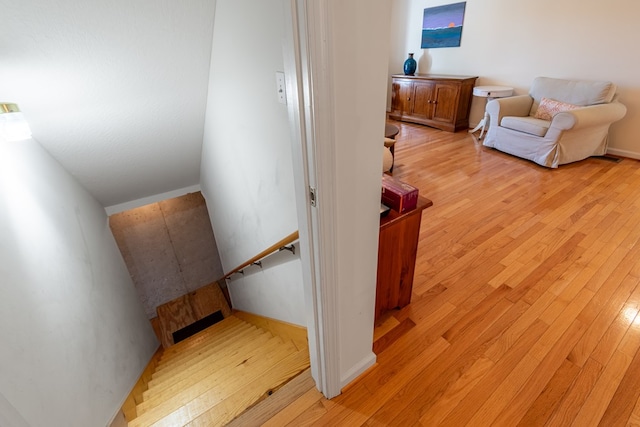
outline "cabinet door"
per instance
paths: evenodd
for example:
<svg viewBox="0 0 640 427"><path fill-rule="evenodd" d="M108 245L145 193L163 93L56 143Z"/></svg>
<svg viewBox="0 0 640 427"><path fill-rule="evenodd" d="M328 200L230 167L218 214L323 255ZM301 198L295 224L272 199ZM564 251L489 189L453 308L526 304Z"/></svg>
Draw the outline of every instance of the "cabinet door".
<svg viewBox="0 0 640 427"><path fill-rule="evenodd" d="M429 82L415 81L413 91L413 108L411 112L411 116L422 119L430 119L432 114L433 108L432 100L433 98L433 83Z"/></svg>
<svg viewBox="0 0 640 427"><path fill-rule="evenodd" d="M457 106L457 102L459 89L457 85L448 83L434 83L433 108L432 120L448 123L454 123L455 121Z"/></svg>
<svg viewBox="0 0 640 427"><path fill-rule="evenodd" d="M412 86L412 82L406 80L394 79L392 85L392 113L400 116L409 114L411 109Z"/></svg>

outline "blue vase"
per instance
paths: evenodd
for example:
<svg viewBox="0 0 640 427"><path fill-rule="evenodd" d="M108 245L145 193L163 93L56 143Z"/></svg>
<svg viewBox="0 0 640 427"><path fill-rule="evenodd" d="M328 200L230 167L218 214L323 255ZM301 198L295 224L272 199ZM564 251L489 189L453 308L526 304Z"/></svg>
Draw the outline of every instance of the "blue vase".
<svg viewBox="0 0 640 427"><path fill-rule="evenodd" d="M413 57L414 53L408 53L409 56L404 63L404 74L407 75L414 75L415 71L416 71L417 65L416 61Z"/></svg>

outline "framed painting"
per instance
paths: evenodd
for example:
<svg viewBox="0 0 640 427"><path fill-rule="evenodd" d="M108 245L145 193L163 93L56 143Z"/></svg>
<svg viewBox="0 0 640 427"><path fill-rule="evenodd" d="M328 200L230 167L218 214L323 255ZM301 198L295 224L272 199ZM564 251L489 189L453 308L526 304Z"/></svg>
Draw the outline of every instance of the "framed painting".
<svg viewBox="0 0 640 427"><path fill-rule="evenodd" d="M430 48L456 47L460 46L466 3L466 1L452 4L428 8L424 9L421 48L425 49Z"/></svg>

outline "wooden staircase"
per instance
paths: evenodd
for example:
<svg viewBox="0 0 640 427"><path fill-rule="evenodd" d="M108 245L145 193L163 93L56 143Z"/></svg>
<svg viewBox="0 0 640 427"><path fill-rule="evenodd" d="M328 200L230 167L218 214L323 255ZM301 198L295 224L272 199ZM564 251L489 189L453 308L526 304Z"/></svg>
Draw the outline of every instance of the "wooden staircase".
<svg viewBox="0 0 640 427"><path fill-rule="evenodd" d="M147 388L136 401L135 410L131 408L125 413L129 427L168 426L221 426L227 424L246 409L264 398L309 367L309 356L305 330L300 328L304 336L294 327L244 313L238 312L189 338L166 349L155 364L155 370L145 382Z"/></svg>

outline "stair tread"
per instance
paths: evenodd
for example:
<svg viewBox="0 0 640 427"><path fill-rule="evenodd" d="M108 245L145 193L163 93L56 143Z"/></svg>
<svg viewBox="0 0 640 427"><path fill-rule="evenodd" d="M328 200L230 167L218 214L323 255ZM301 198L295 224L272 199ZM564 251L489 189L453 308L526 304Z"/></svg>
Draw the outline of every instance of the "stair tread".
<svg viewBox="0 0 640 427"><path fill-rule="evenodd" d="M234 381L233 376L248 370L255 369L262 366L269 368L269 360L264 360L264 353L271 352L271 357L280 358L295 350L282 347L283 343L279 337L271 337L270 339L251 352L247 352L246 356L241 355L231 362L224 362L225 366L220 369L214 369L209 371L197 372L166 388L156 391L136 407L137 413L141 414L150 410L177 396L189 396L194 398L210 388L219 387L224 391L227 386Z"/></svg>
<svg viewBox="0 0 640 427"><path fill-rule="evenodd" d="M206 335L208 331L217 330L215 329L223 328L227 325L240 322L246 322L237 316L231 314L226 317L210 326L177 343L164 350L169 353L169 352L173 351L182 347L189 341L199 337L203 335Z"/></svg>
<svg viewBox="0 0 640 427"><path fill-rule="evenodd" d="M149 389L163 382L190 367L196 365L200 366L203 360L213 357L218 358L224 358L226 355L234 353L237 349L246 345L246 342L250 342L257 339L263 335L273 336L267 332L259 329L244 332L238 335L236 340L227 342L225 346L204 349L200 352L194 354L190 357L179 360L170 367L160 372L156 372L149 383Z"/></svg>
<svg viewBox="0 0 640 427"><path fill-rule="evenodd" d="M197 348L204 343L214 340L219 336L229 330L244 324L247 323L240 319L234 318L226 318L226 319L207 328L164 350L164 354L160 361L162 363L175 357L179 357L183 352L188 351L193 348Z"/></svg>
<svg viewBox="0 0 640 427"><path fill-rule="evenodd" d="M235 316L231 315L201 331L179 342L164 350L164 352L161 361L180 353L191 346L197 345L202 341L208 339L211 335L215 335L235 325L246 324L247 322Z"/></svg>
<svg viewBox="0 0 640 427"><path fill-rule="evenodd" d="M244 360L255 356L257 352L271 348L266 346L270 341L272 346L282 344L280 337L274 337L264 332L260 337L250 342L246 342L244 346L239 347L232 353L218 360L212 359L207 359L197 366L191 366L168 381L153 387L146 391L143 395L145 401L140 404L145 407L152 406L148 403L152 400L157 400L159 396L165 396L170 393L175 394L180 391L213 374L218 373L220 378L225 376L225 368L231 365L240 363Z"/></svg>
<svg viewBox="0 0 640 427"><path fill-rule="evenodd" d="M315 381L311 374L311 369L308 367L281 385L268 397L252 404L244 411L225 426L228 427L261 426L267 422L273 425L273 420L280 420L282 426L285 421L294 417L289 416L291 411L296 411L297 407L295 402L306 394L313 392L317 397L322 394L317 390ZM280 419L283 415L286 419Z"/></svg>
<svg viewBox="0 0 640 427"><path fill-rule="evenodd" d="M211 353L227 346L231 342L235 341L240 337L253 334L259 334L261 330L252 325L247 324L237 326L228 330L222 331L218 338L209 342L204 342L196 347L185 349L182 353L164 361L156 370L154 378L161 376L167 371L173 369L177 366L183 365L188 360L198 356L203 353Z"/></svg>
<svg viewBox="0 0 640 427"><path fill-rule="evenodd" d="M179 426L199 427L222 426L226 424L241 413L247 407L261 399L271 390L281 385L290 378L301 372L309 366L309 356L307 350L301 350L293 353L281 360L266 372L237 390L228 397L219 401L209 401L209 396L203 396L190 402L157 422L154 426L160 427Z"/></svg>
<svg viewBox="0 0 640 427"><path fill-rule="evenodd" d="M244 321L271 332L273 335L277 335L283 338L283 340L290 339L294 342L299 349L308 348L307 329L301 326L270 318L238 310L234 310L233 315Z"/></svg>
<svg viewBox="0 0 640 427"><path fill-rule="evenodd" d="M167 424L162 421L163 425L182 425L180 419L185 414L195 414L187 408L200 408L197 415L200 415L216 403L222 401L229 395L237 392L243 388L243 383L252 382L259 378L271 376L271 371L278 367L274 372L282 370L281 364L293 355L299 353L292 342L288 341L277 349L238 364L227 371L228 377L233 380L221 383L215 379L215 375L210 375L210 382L202 381L178 393L160 404L149 409L130 422L130 427L145 426L153 424L167 418L169 423ZM308 366L308 351L306 361Z"/></svg>
<svg viewBox="0 0 640 427"><path fill-rule="evenodd" d="M242 382L260 375L273 364L296 350L287 343L283 343L279 337L273 337L273 341L261 345L256 354L236 362L226 370L206 375L197 382L174 393L145 401L137 406L138 416L152 411L160 406L165 406L164 410L170 409L169 412L178 408L191 400L196 399L201 395L215 389L215 395L222 399ZM260 353L264 350L264 354Z"/></svg>

